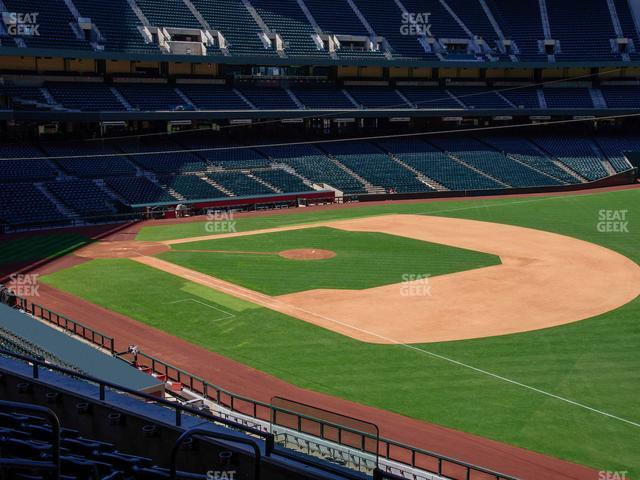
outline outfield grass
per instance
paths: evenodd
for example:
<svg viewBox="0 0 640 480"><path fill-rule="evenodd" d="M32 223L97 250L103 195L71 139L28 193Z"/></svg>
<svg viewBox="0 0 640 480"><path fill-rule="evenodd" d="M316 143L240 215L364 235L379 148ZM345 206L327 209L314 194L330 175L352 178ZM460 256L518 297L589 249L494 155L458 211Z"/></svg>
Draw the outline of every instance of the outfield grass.
<svg viewBox="0 0 640 480"><path fill-rule="evenodd" d="M46 282L303 387L495 439L604 470L628 470L632 479L640 475L640 427L485 374L431 355L435 354L473 366L636 423L640 423L640 299L599 317L550 329L491 338L421 345L418 350L396 345L370 345L243 302L127 260L96 260L44 278ZM257 217L238 220L238 229L250 230L291 224L336 218L386 213L423 213L512 224L565 234L606 246L640 263L640 190L589 195L400 205L319 212L289 216ZM628 210L629 233L600 233L597 228L600 210ZM141 238L174 238L186 235L184 224L141 231ZM191 300L195 299L234 314L233 318L211 321L211 309ZM187 300L178 314L163 302ZM202 235L200 224L187 224L193 236Z"/></svg>
<svg viewBox="0 0 640 480"><path fill-rule="evenodd" d="M351 232L325 227L267 233L173 245L173 251L158 255L163 259L200 272L273 296L316 289L364 289L403 282L403 274L435 276L500 264L499 256L381 233L363 232ZM326 249L336 253L335 257L323 260L303 261L288 259L278 256L278 250L307 249ZM273 252L268 254L193 252L184 250L221 250L231 252Z"/></svg>

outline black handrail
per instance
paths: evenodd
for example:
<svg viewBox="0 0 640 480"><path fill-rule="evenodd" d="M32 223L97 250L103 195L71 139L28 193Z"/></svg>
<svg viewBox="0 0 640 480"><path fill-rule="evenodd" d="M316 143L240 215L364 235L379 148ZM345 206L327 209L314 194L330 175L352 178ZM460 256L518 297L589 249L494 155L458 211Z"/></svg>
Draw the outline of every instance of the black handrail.
<svg viewBox="0 0 640 480"><path fill-rule="evenodd" d="M258 444L254 441L248 438L235 436L220 432L214 432L197 427L186 431L177 439L171 451L170 470L170 479L175 480L177 473L177 456L181 445L188 439L196 435L218 440L222 440L249 445L254 451L254 480L260 480L261 453ZM271 453L267 450L267 456Z"/></svg>
<svg viewBox="0 0 640 480"><path fill-rule="evenodd" d="M30 466L42 469L53 470L54 477L59 480L60 476L60 426L60 422L57 416L51 409L37 405L7 401L0 401L0 410L17 412L34 413L40 414L46 416L50 421L52 429L52 462L28 462L23 466ZM9 463L5 463L7 466Z"/></svg>

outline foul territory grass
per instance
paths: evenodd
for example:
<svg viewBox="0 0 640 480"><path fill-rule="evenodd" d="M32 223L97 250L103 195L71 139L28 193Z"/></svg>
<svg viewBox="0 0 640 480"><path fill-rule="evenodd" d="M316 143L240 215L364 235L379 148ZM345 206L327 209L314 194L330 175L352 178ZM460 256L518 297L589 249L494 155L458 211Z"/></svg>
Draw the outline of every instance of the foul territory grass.
<svg viewBox="0 0 640 480"><path fill-rule="evenodd" d="M599 317L563 326L525 333L482 339L420 345L418 350L396 345L376 345L359 342L309 324L220 294L170 275L126 260L96 260L44 278L48 283L281 378L296 385L480 435L604 470L628 470L631 479L640 475L640 401L640 299ZM565 234L600 244L640 262L640 190L587 195L382 206L294 215L299 223L326 220L327 216L393 213L420 213L465 218L525 226ZM598 224L603 210L626 211L629 233L601 233ZM593 411L442 359L449 358L598 410ZM292 221L288 216L239 220L238 227L250 230L270 227ZM232 313L234 317L211 320L214 311L191 300L196 299ZM170 238L184 234L183 224L152 232ZM164 304L182 300L179 314Z"/></svg>
<svg viewBox="0 0 640 480"><path fill-rule="evenodd" d="M316 289L363 289L402 282L408 276L434 276L500 264L499 256L381 233L351 232L325 227L312 228L219 239L174 245L174 250L159 256L166 260L273 296ZM335 257L322 260L303 261L283 258L277 252L291 249L323 249L335 252Z"/></svg>

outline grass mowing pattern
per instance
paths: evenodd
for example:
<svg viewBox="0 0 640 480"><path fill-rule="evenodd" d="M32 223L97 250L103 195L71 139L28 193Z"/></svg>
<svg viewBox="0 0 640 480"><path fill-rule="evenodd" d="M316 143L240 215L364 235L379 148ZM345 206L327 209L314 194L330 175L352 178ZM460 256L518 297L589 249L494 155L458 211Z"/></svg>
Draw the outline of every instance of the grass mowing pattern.
<svg viewBox="0 0 640 480"><path fill-rule="evenodd" d="M200 272L273 296L316 289L364 289L401 282L406 274L434 276L500 264L498 256L381 233L351 232L325 227L311 228L173 245L174 250L158 256L163 259ZM335 252L336 256L330 259L309 261L302 261L283 258L276 254L270 255L191 252L182 250L218 250L248 252L276 252L284 250L305 248L327 249Z"/></svg>
<svg viewBox="0 0 640 480"><path fill-rule="evenodd" d="M125 314L305 388L308 388L509 443L603 470L628 470L631 479L640 475L640 428L624 423L401 346L362 343L261 308L252 308L228 322L209 324L207 314L195 308L177 315L165 312L157 299L215 294L220 302L239 302L214 292L202 293L200 287L126 260L89 262L45 279L58 287ZM422 345L424 350L442 355L636 422L640 422L640 298L614 311L582 322L526 333L490 338ZM352 209L354 215L389 213L423 213L512 224L565 234L606 246L640 263L640 190L588 195L401 205ZM626 210L631 233L623 234L597 232L599 210ZM277 226L289 221L287 216L240 219L237 226L248 230ZM349 209L294 216L300 223L339 213L344 219ZM178 237L184 233L183 224L150 231L155 235ZM141 297L149 300L140 306Z"/></svg>

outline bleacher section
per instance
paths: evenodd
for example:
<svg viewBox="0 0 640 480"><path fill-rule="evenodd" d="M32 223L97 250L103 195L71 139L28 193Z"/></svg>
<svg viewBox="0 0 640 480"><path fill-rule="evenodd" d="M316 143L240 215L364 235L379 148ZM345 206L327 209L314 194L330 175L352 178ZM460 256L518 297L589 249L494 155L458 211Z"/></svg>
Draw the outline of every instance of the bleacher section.
<svg viewBox="0 0 640 480"><path fill-rule="evenodd" d="M287 93L284 89L272 87L241 87L239 90L250 102L258 108L266 110L293 109L297 109L299 108L291 97Z"/></svg>
<svg viewBox="0 0 640 480"><path fill-rule="evenodd" d="M448 90L468 107L475 109L509 109L513 108L500 94L495 91L487 90L486 88L466 87L453 87L448 89Z"/></svg>
<svg viewBox="0 0 640 480"><path fill-rule="evenodd" d="M640 85L618 85L616 86L605 86L601 87L601 90L607 105L610 108L640 108Z"/></svg>
<svg viewBox="0 0 640 480"><path fill-rule="evenodd" d="M403 86L398 89L409 101L419 109L437 110L440 109L461 109L465 107L455 100L445 89L435 87Z"/></svg>
<svg viewBox="0 0 640 480"><path fill-rule="evenodd" d="M300 102L304 105L306 109L355 109L354 105L342 91L334 87L328 86L304 86L302 87L293 87L291 90Z"/></svg>
<svg viewBox="0 0 640 480"><path fill-rule="evenodd" d="M356 101L365 108L388 109L401 109L410 108L411 106L407 104L397 92L391 88L380 86L350 86L346 88Z"/></svg>

